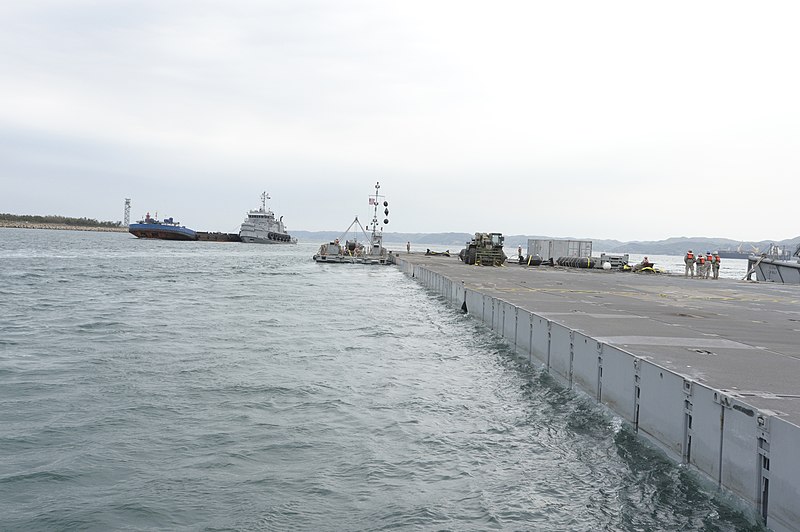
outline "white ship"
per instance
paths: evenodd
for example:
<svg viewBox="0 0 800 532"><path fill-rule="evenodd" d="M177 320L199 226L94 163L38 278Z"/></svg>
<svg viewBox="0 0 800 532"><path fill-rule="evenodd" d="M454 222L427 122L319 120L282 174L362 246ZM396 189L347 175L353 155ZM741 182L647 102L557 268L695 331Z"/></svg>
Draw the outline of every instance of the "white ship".
<svg viewBox="0 0 800 532"><path fill-rule="evenodd" d="M266 202L270 197L265 191L261 196L262 203L260 209L249 211L247 217L241 226L239 236L242 242L247 243L274 244L296 244L297 240L289 235L282 220L283 216L277 219L271 209L267 209Z"/></svg>

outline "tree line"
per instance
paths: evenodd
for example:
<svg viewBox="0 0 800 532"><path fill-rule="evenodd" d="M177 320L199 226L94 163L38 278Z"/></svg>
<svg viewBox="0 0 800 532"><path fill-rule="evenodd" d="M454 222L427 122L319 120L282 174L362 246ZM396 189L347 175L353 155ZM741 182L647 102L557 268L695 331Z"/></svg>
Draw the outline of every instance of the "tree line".
<svg viewBox="0 0 800 532"><path fill-rule="evenodd" d="M39 224L52 224L68 226L93 227L117 227L121 226L121 222L101 221L84 217L79 218L49 215L48 216L32 215L17 215L5 213L0 213L0 221L13 222L25 222Z"/></svg>

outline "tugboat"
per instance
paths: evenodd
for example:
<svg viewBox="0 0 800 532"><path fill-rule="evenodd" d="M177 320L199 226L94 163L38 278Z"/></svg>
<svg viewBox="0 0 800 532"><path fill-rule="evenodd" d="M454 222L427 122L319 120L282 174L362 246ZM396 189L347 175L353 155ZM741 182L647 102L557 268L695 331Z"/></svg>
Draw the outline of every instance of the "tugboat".
<svg viewBox="0 0 800 532"><path fill-rule="evenodd" d="M388 202L379 193L380 185L378 181L375 186L375 193L369 197L369 204L374 207L373 220L365 229L356 215L354 220L341 236L333 241L321 245L317 253L312 257L317 263L337 263L370 264L384 265L389 264L389 254L382 244L383 227L389 223L388 216ZM378 209L381 203L384 208L383 213L385 217L379 225L378 214ZM359 241L356 228L360 229L364 241ZM348 238L348 233L353 229L353 236Z"/></svg>
<svg viewBox="0 0 800 532"><path fill-rule="evenodd" d="M247 243L274 244L297 244L297 239L292 237L287 233L286 228L282 220L283 216L276 220L274 213L266 207L266 202L271 197L264 191L261 196L262 203L260 209L249 211L247 217L242 224L240 228L239 236L242 242Z"/></svg>
<svg viewBox="0 0 800 532"><path fill-rule="evenodd" d="M194 230L181 226L179 222L174 221L172 217L161 220L151 217L148 211L144 219L129 225L129 232L138 238L147 238L169 240L193 241L198 239L196 232Z"/></svg>

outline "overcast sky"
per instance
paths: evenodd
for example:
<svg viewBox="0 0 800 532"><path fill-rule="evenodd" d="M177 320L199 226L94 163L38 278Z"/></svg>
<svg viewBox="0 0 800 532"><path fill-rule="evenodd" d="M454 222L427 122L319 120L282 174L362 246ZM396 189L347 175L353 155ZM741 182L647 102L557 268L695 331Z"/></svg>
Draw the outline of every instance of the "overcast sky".
<svg viewBox="0 0 800 532"><path fill-rule="evenodd" d="M174 217L193 229L234 232L265 190L272 194L270 205L291 230L344 230L355 216L370 219L368 196L378 180L390 204L389 231L413 232L476 231L627 240L656 240L676 236L714 236L740 240L785 239L800 235L797 198L800 163L800 2L436 1L266 0L184 1L25 1L0 4L0 212L63 215L122 221L125 197L132 198L132 221L148 212Z"/></svg>

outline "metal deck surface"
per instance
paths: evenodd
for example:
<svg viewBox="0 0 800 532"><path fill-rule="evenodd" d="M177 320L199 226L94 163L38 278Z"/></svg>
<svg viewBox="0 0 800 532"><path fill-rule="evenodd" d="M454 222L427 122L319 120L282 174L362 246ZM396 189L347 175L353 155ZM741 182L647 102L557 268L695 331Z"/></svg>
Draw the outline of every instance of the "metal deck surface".
<svg viewBox="0 0 800 532"><path fill-rule="evenodd" d="M770 411L796 425L800 425L800 285L749 282L730 279L707 280L666 274L649 274L543 266L525 267L515 264L499 267L467 266L455 257L402 254L402 259L463 283L465 287L500 299L643 358L708 386L727 392L760 409Z"/></svg>

